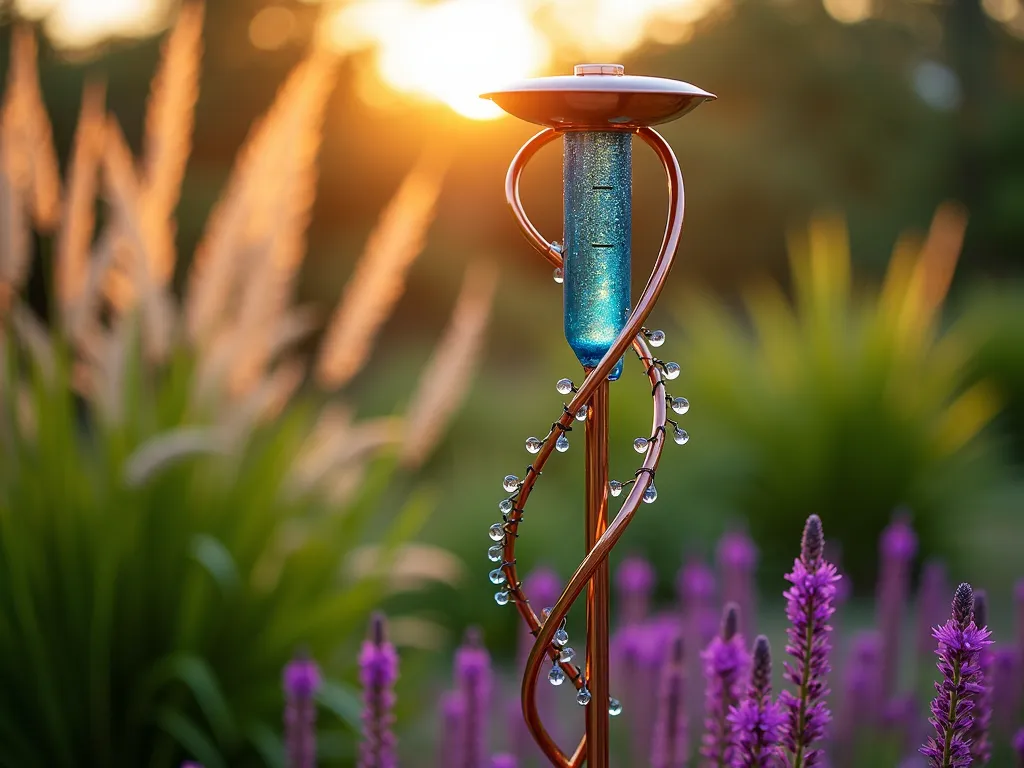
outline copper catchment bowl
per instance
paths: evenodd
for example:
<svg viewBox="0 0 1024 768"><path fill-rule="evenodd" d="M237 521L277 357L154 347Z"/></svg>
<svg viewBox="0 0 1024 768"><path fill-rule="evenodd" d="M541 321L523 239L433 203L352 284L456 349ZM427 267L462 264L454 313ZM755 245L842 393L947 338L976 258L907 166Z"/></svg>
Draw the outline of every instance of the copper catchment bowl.
<svg viewBox="0 0 1024 768"><path fill-rule="evenodd" d="M717 99L715 95L686 82L663 78L625 75L623 66L615 64L584 64L575 66L573 75L545 77L522 80L480 96L491 100L508 113L523 120L561 130L628 130L670 122L691 111L705 101Z"/></svg>

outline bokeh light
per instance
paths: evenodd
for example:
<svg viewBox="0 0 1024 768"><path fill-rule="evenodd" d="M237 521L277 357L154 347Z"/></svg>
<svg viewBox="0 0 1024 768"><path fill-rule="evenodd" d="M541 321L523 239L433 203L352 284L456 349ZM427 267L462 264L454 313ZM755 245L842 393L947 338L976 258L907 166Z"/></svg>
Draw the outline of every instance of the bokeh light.
<svg viewBox="0 0 1024 768"><path fill-rule="evenodd" d="M15 4L19 12L27 18L43 20L46 33L56 46L70 49L85 48L98 44L111 37L141 37L155 34L165 27L171 10L169 0L16 0Z"/></svg>
<svg viewBox="0 0 1024 768"><path fill-rule="evenodd" d="M250 22L249 29L249 38L253 46L262 50L276 50L285 45L292 37L296 28L296 21L294 13L290 10L281 6L268 6L257 13Z"/></svg>

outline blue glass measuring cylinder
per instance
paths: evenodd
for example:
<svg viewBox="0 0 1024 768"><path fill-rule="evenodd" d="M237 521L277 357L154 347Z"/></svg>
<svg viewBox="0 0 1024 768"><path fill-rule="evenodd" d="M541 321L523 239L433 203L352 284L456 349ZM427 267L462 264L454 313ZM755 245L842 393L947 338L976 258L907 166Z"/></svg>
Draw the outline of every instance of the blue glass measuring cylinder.
<svg viewBox="0 0 1024 768"><path fill-rule="evenodd" d="M584 367L595 367L625 326L631 311L631 131L567 131L564 135L563 175L564 189L564 241L563 250L564 330L567 341ZM615 380L621 375L623 363L621 358L609 378Z"/></svg>

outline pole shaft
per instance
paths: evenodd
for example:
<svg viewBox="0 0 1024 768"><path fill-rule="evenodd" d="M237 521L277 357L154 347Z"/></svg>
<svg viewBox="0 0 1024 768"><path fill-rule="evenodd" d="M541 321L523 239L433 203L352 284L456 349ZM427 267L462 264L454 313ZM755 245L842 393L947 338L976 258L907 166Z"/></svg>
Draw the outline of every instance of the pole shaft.
<svg viewBox="0 0 1024 768"><path fill-rule="evenodd" d="M586 679L592 698L586 709L587 768L609 768L609 566L606 558L596 570L589 583L587 597L587 630ZM608 442L609 383L606 379L599 383L590 402L586 431L585 483L586 487L586 548L589 553L608 526Z"/></svg>

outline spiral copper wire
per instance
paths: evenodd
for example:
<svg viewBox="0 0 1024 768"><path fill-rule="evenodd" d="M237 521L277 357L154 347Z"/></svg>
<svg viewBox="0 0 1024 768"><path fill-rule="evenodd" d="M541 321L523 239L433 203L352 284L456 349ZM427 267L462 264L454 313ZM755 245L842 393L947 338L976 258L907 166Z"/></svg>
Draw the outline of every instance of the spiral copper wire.
<svg viewBox="0 0 1024 768"><path fill-rule="evenodd" d="M559 768L576 768L586 762L590 768L608 768L608 556L634 516L654 478L665 440L666 400L661 370L646 343L643 328L665 285L680 239L684 213L684 186L678 162L666 140L649 126L629 129L654 149L666 172L669 196L669 214L663 241L651 275L623 331L597 366L587 371L586 378L551 429L525 475L505 524L503 566L511 599L535 638L524 673L521 696L523 713L529 731L551 763ZM541 621L531 607L517 575L515 552L519 524L529 497L560 435L570 429L576 411L587 405L587 553L545 621ZM608 462L607 443L608 376L628 347L632 347L651 380L654 405L652 435L645 457L621 509L609 525L607 518ZM554 741L540 717L536 700L538 673L546 659L559 664L577 689L587 684L593 697L587 706L586 733L569 756ZM505 180L506 198L518 223L530 243L555 267L563 265L560 247L544 238L525 214L519 194L519 180L527 163L541 147L561 136L560 132L548 127L531 138L514 157ZM587 662L582 672L572 662L559 662L559 647L553 643L554 635L585 587L589 587L587 601Z"/></svg>

